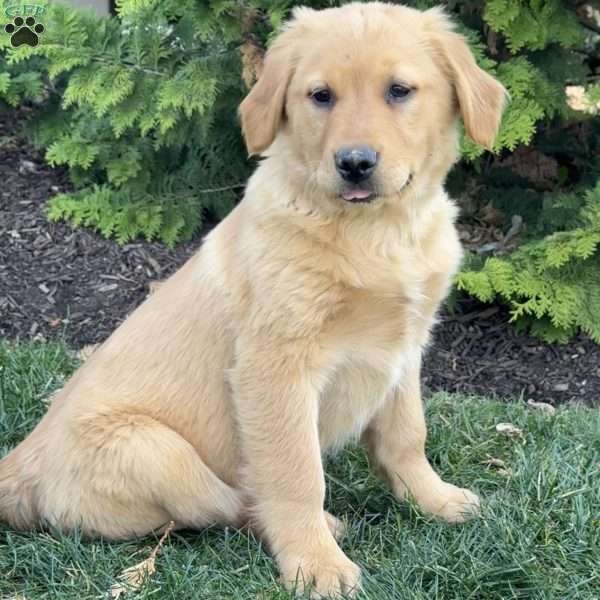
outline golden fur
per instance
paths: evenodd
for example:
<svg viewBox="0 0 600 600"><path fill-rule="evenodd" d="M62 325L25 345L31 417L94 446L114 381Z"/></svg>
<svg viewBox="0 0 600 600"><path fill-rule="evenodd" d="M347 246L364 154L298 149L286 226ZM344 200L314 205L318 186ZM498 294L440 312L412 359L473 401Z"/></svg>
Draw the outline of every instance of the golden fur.
<svg viewBox="0 0 600 600"><path fill-rule="evenodd" d="M333 536L340 532L338 520L324 512L323 451L362 436L371 457L400 500L411 494L422 509L455 523L479 504L475 494L442 481L427 461L424 450L426 433L419 384L421 353L462 253L454 224L456 209L443 190L444 177L457 157L457 119L459 112L472 139L491 146L501 117L505 93L501 85L477 67L468 48L439 9L422 12L396 5L356 3L321 12L300 8L267 53L262 75L239 109L249 152L265 156L248 184L244 200L207 237L198 253L136 310L70 379L30 436L0 462L0 517L16 528L32 528L40 524L118 539L144 535L174 519L179 526L200 528L214 522L239 526L249 518L273 551L285 582L312 582L314 594L352 592L359 587L359 568L342 553ZM372 203L350 204L340 197L341 181L331 158L338 147L359 143L373 146L381 158L374 177L378 196ZM416 89L405 102L391 105L384 94L392 80L399 80ZM308 95L315 85L328 85L337 98L332 109L317 108Z"/></svg>

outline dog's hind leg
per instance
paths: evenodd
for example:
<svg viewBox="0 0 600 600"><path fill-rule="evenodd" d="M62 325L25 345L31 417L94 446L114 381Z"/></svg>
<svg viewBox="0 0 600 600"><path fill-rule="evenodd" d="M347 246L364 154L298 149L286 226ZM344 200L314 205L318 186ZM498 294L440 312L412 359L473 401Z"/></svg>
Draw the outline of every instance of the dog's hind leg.
<svg viewBox="0 0 600 600"><path fill-rule="evenodd" d="M214 523L234 525L240 524L242 519L242 494L219 478L204 462L191 444L169 427L145 415L120 414L98 416L77 424L78 436L70 442L76 447L66 448L59 454L67 458L67 464L62 463L54 474L50 468L44 475L43 505L39 511L43 520L60 529L80 528L84 534L120 539L143 535L159 528L170 520L174 520L178 528L201 528Z"/></svg>

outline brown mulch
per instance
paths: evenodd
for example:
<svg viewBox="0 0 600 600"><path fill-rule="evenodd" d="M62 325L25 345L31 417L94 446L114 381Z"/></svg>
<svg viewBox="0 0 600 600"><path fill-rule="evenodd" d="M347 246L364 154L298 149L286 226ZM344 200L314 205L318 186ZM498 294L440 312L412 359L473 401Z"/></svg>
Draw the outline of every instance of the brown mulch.
<svg viewBox="0 0 600 600"><path fill-rule="evenodd" d="M76 348L101 341L147 296L151 282L165 278L186 260L199 245L201 236L170 251L158 243L138 242L121 246L88 230L74 230L62 223L49 223L44 212L44 204L49 197L69 187L65 171L48 167L38 153L15 135L16 126L7 114L0 115L0 338L59 338ZM482 306L472 301L463 301L455 315L443 314L425 359L423 380L428 389L481 394L503 398L519 397L552 403L577 402L600 405L600 347L581 334L567 345L549 345L527 335L518 334L509 323L505 308Z"/></svg>
<svg viewBox="0 0 600 600"><path fill-rule="evenodd" d="M450 315L444 312L441 322L434 331L433 343L426 355L423 378L426 386L434 390L456 391L508 398L520 397L553 404L565 402L581 402L591 405L600 405L600 347L582 333L566 344L547 344L532 336L518 333L508 321L510 317L505 307L485 306L469 300L462 302L458 314Z"/></svg>
<svg viewBox="0 0 600 600"><path fill-rule="evenodd" d="M161 244L138 242L121 246L91 231L82 229L74 230L64 223L50 223L43 212L47 198L69 189L68 176L64 170L50 168L29 145L14 135L15 125L11 123L9 114L0 114L0 337L50 337L63 336L69 344L79 346L100 341L106 338L123 318L136 307L147 294L149 283L164 278L178 268L196 249L198 242L188 242L171 251Z"/></svg>

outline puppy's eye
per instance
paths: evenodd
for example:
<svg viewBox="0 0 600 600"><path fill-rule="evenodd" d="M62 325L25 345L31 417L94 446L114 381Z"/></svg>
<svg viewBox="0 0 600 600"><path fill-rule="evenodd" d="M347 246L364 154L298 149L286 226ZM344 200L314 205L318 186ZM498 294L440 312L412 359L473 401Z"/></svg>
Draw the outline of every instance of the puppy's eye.
<svg viewBox="0 0 600 600"><path fill-rule="evenodd" d="M404 85L400 84L394 84L390 86L387 94L389 102L400 102L406 99L408 95L412 92L412 89Z"/></svg>
<svg viewBox="0 0 600 600"><path fill-rule="evenodd" d="M310 95L311 98L316 105L324 107L330 106L333 102L333 96L330 90L326 88L322 88L313 91Z"/></svg>

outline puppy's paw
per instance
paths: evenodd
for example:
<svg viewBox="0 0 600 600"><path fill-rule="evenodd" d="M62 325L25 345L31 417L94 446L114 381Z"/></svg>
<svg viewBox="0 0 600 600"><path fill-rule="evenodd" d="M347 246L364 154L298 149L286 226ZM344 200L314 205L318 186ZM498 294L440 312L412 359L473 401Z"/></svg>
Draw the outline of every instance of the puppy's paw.
<svg viewBox="0 0 600 600"><path fill-rule="evenodd" d="M338 543L345 535L346 527L342 521L333 515L325 511L325 518L327 522L328 528Z"/></svg>
<svg viewBox="0 0 600 600"><path fill-rule="evenodd" d="M309 556L303 556L298 558L288 557L280 561L282 580L285 586L295 590L297 594L302 594L309 589L311 599L334 598L353 598L360 588L360 568L347 558L339 548L332 547Z"/></svg>
<svg viewBox="0 0 600 600"><path fill-rule="evenodd" d="M428 498L419 503L424 510L451 523L461 523L480 514L480 502L479 497L468 489L460 488L445 482L441 482L441 485L432 490Z"/></svg>

